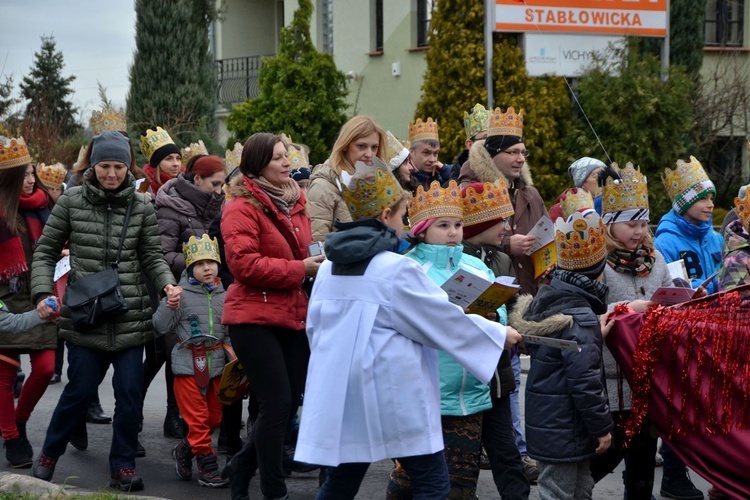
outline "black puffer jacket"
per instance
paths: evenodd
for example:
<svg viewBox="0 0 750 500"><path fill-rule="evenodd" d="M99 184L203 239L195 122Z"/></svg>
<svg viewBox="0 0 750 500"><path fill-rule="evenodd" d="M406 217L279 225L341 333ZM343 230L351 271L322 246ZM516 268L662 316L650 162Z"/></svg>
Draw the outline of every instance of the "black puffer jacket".
<svg viewBox="0 0 750 500"><path fill-rule="evenodd" d="M151 308L144 276L153 282L158 291L177 283L163 257L154 208L144 195L135 192L133 175L128 173L122 190L115 192L104 191L92 183L93 168L85 172L83 185L66 190L55 205L35 249L31 278L31 295L36 300L42 296L52 294L54 270L64 244L69 241L71 267L68 282L73 283L81 277L101 271L115 260L128 204L133 198L133 205L120 260L119 273L121 288L129 309L127 313L83 334L73 329L69 309L63 304L59 326L60 337L76 345L107 351L118 351L142 345L152 339Z"/></svg>
<svg viewBox="0 0 750 500"><path fill-rule="evenodd" d="M579 288L553 279L550 285L541 287L535 298L525 294L519 298L509 321L521 334L531 334L576 341L582 350L578 352L537 345L530 345L531 363L526 385L525 402L526 437L529 456L542 462L558 463L578 462L594 456L598 438L606 435L613 427L603 377L601 348L602 340L598 318L592 309L592 303L599 300Z"/></svg>

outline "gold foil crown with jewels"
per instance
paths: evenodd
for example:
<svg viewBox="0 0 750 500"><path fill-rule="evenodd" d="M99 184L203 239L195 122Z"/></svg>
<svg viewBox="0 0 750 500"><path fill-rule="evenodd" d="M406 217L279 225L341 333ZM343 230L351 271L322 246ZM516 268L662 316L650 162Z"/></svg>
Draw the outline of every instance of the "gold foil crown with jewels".
<svg viewBox="0 0 750 500"><path fill-rule="evenodd" d="M186 147L181 149L181 163L183 167L186 167L189 160L197 156L202 155L210 155L205 145L201 139L196 143L192 143Z"/></svg>
<svg viewBox="0 0 750 500"><path fill-rule="evenodd" d="M480 104L476 104L472 109L471 114L464 112L463 118L466 135L466 139L470 140L478 134L482 132L488 131L489 125L490 112L485 107Z"/></svg>
<svg viewBox="0 0 750 500"><path fill-rule="evenodd" d="M561 197L560 202L560 207L563 214L563 219L568 220L573 213L580 213L585 216L590 214L594 209L594 201L592 195L584 189L575 187L565 191Z"/></svg>
<svg viewBox="0 0 750 500"><path fill-rule="evenodd" d="M291 169L300 168L309 168L310 166L309 158L307 154L304 149L295 145L290 143L287 150L287 159L289 160Z"/></svg>
<svg viewBox="0 0 750 500"><path fill-rule="evenodd" d="M737 214L742 223L743 228L747 231L750 223L750 185L746 185L741 187L737 196L734 201L734 207Z"/></svg>
<svg viewBox="0 0 750 500"><path fill-rule="evenodd" d="M226 150L225 157L225 171L230 174L234 169L240 165L243 148L243 146L240 142L236 142L232 150Z"/></svg>
<svg viewBox="0 0 750 500"><path fill-rule="evenodd" d="M599 215L595 213L585 216L579 212L574 212L568 222L559 217L555 223L555 242L558 268L573 271L583 271L593 268L607 258L607 253L605 235L605 227Z"/></svg>
<svg viewBox="0 0 750 500"><path fill-rule="evenodd" d="M211 239L208 234L203 234L200 240L193 236L191 236L188 241L182 245L185 262L186 267L187 267L201 260L212 260L221 263L219 251L219 247L217 238Z"/></svg>
<svg viewBox="0 0 750 500"><path fill-rule="evenodd" d="M48 166L43 163L39 163L36 167L36 175L45 187L56 189L61 187L65 180L67 173L67 171L61 163L52 164Z"/></svg>
<svg viewBox="0 0 750 500"><path fill-rule="evenodd" d="M97 135L104 131L110 131L127 132L127 123L125 110L122 108L116 110L110 107L106 107L99 111L93 111L89 121L93 135Z"/></svg>
<svg viewBox="0 0 750 500"><path fill-rule="evenodd" d="M514 210L507 186L501 179L493 183L488 182L484 183L480 193L473 185L465 186L462 197L464 226L471 226L485 222L500 219L508 219L514 215Z"/></svg>
<svg viewBox="0 0 750 500"><path fill-rule="evenodd" d="M370 218L376 218L387 208L393 208L403 197L403 190L399 183L386 164L382 162L378 157L372 159L373 166L368 166L361 162L355 163L355 172L352 176L346 172L342 172L342 195L353 220L358 221Z"/></svg>
<svg viewBox="0 0 750 500"><path fill-rule="evenodd" d="M714 185L705 172L700 162L694 157L690 155L690 162L686 162L681 159L677 160L675 169L666 168L662 179L675 211L682 214L697 201L707 196L711 193L716 194L716 190Z"/></svg>
<svg viewBox="0 0 750 500"><path fill-rule="evenodd" d="M627 162L624 168L620 168L616 163L612 163L611 168L620 178L608 177L602 190L602 217L605 224L617 222L625 222L639 220L649 221L649 207L647 177L640 172L640 167L634 167L631 162Z"/></svg>
<svg viewBox="0 0 750 500"><path fill-rule="evenodd" d="M28 148L23 137L19 136L18 138L8 138L4 137L0 138L0 170L12 168L27 165L32 161Z"/></svg>
<svg viewBox="0 0 750 500"><path fill-rule="evenodd" d="M386 158L390 167L392 170L398 168L407 158L409 154L409 150L395 137L395 135L388 130L386 130Z"/></svg>
<svg viewBox="0 0 750 500"><path fill-rule="evenodd" d="M516 114L514 107L509 107L504 114L498 106L490 116L488 126L488 136L513 136L521 138L523 130L523 120L524 110L522 109Z"/></svg>
<svg viewBox="0 0 750 500"><path fill-rule="evenodd" d="M141 136L140 149L145 158L149 161L155 151L164 146L170 144L175 144L171 137L165 130L159 127L155 130L148 129L145 136Z"/></svg>
<svg viewBox="0 0 750 500"><path fill-rule="evenodd" d="M412 227L425 220L443 217L452 217L463 219L464 215L463 201L460 188L454 180L451 180L446 188L442 188L438 181L433 181L426 192L421 184L417 189L416 194L409 210L409 217Z"/></svg>
<svg viewBox="0 0 750 500"><path fill-rule="evenodd" d="M422 141L434 141L439 142L438 123L428 116L427 121L422 121L422 119L418 118L415 123L409 123L409 141L412 146L415 142Z"/></svg>

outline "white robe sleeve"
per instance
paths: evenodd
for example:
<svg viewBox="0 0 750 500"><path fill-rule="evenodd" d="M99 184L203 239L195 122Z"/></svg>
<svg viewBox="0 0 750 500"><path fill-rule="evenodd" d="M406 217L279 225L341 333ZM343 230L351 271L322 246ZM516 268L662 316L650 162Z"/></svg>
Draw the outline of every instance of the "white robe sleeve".
<svg viewBox="0 0 750 500"><path fill-rule="evenodd" d="M480 381L489 382L493 374L504 346L506 335L505 327L480 316L471 314L467 315L460 306L450 303L446 292L429 279L416 262L404 258L397 272L393 273L392 290L392 320L396 331L410 339L426 346L446 352Z"/></svg>

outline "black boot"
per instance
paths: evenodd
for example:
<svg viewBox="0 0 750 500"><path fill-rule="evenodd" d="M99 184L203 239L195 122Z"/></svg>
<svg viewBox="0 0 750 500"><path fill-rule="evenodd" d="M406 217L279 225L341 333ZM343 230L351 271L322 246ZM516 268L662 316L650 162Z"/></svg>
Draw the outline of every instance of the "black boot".
<svg viewBox="0 0 750 500"><path fill-rule="evenodd" d="M4 446L6 450L6 459L11 468L29 468L33 463L33 450L29 442L20 437L4 441Z"/></svg>
<svg viewBox="0 0 750 500"><path fill-rule="evenodd" d="M305 473L317 470L319 467L315 465L299 462L294 460L294 454L295 450L294 446L288 445L284 445L284 454L282 458L282 465L286 476L290 476L292 472L301 473Z"/></svg>
<svg viewBox="0 0 750 500"><path fill-rule="evenodd" d="M108 415L104 413L98 395L97 395L96 399L92 402L87 410L86 415L86 420L91 423L98 424L109 424L112 422L112 418Z"/></svg>
<svg viewBox="0 0 750 500"><path fill-rule="evenodd" d="M78 450L81 451L85 451L88 446L88 440L86 424L86 418L87 417L83 416L75 428L70 438L70 444Z"/></svg>
<svg viewBox="0 0 750 500"><path fill-rule="evenodd" d="M16 376L16 380L14 386L14 397L17 399L20 395L23 385L26 376L19 366Z"/></svg>
<svg viewBox="0 0 750 500"><path fill-rule="evenodd" d="M168 401L167 411L164 422L163 427L164 436L179 439L183 439L183 421L181 417L176 403L171 404L169 400Z"/></svg>

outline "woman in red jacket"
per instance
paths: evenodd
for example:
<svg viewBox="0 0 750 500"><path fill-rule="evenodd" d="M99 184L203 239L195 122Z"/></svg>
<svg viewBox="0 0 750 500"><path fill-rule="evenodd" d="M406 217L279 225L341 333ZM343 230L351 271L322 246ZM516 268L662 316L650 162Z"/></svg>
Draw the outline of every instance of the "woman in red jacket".
<svg viewBox="0 0 750 500"><path fill-rule="evenodd" d="M306 200L295 181L290 176L290 163L287 157L287 148L281 137L268 133L258 133L250 137L244 145L240 167L242 175L235 178L230 185L231 200L224 206L221 229L225 242L226 263L235 280L227 292L222 321L228 325L232 344L242 364L259 405L259 413L253 428L254 439L264 499L287 498L287 492L282 465L283 446L288 419L296 412L305 382L309 351L305 330L308 297L302 285L315 274L324 256L308 257L308 244L312 243L310 222L304 211Z"/></svg>

